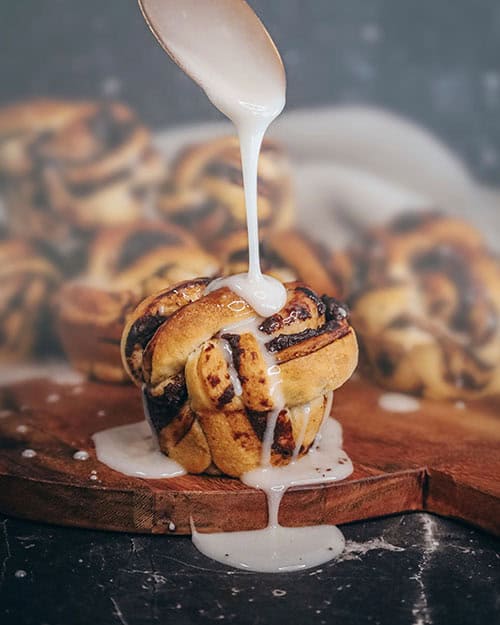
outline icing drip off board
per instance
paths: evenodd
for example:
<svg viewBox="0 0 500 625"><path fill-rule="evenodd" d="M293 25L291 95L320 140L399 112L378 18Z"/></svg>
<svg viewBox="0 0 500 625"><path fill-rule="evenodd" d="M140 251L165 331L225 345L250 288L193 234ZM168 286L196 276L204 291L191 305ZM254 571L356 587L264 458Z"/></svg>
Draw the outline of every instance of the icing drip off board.
<svg viewBox="0 0 500 625"><path fill-rule="evenodd" d="M263 572L281 572L301 570L317 566L337 556L343 551L345 544L344 538L337 526L323 525L293 528L281 526L278 521L279 506L286 489L321 484L325 485L347 478L353 471L352 463L341 448L342 440L340 424L330 418L325 418L320 439L306 456L283 467L264 465L241 476L244 484L263 490L266 494L268 505L268 526L260 530L238 532L201 534L192 526L193 543L204 554L216 560L238 568ZM326 398L326 409L331 409L331 400Z"/></svg>

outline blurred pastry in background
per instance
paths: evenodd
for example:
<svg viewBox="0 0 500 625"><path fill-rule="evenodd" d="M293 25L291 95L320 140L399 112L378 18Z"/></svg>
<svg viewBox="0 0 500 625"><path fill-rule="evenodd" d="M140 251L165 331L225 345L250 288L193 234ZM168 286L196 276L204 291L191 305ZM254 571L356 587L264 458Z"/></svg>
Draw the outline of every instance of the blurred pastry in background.
<svg viewBox="0 0 500 625"><path fill-rule="evenodd" d="M172 165L169 181L164 187L160 200L160 209L168 219L193 231L201 242L210 249L222 238L233 231L244 230L246 226L245 204L239 144L236 137L226 136L190 146L182 150ZM259 227L262 232L286 229L292 225L294 218L294 197L288 160L282 149L272 141L264 140L260 155L258 169L258 195Z"/></svg>
<svg viewBox="0 0 500 625"><path fill-rule="evenodd" d="M34 99L29 101L21 102L0 108L0 174L2 183L8 186L11 182L13 186L27 181L23 178L33 172L32 146L42 137L46 137L66 126L82 115L88 114L93 109L93 104L89 102L77 102L62 100L40 99Z"/></svg>
<svg viewBox="0 0 500 625"><path fill-rule="evenodd" d="M60 280L60 275L52 263L27 242L19 239L5 239L0 241L0 361L20 361L49 345L51 334L51 325L49 319L49 309L51 298Z"/></svg>
<svg viewBox="0 0 500 625"><path fill-rule="evenodd" d="M350 301L353 324L357 331L366 358L378 382L388 388L440 399L466 399L498 394L500 390L500 263L485 247L481 233L464 221L453 217L421 212L403 214L384 227L375 228L366 234L352 253L352 267L350 279Z"/></svg>
<svg viewBox="0 0 500 625"><path fill-rule="evenodd" d="M129 223L148 213L153 199L165 175L165 164L159 152L153 147L150 133L129 108L119 103L70 103L57 101L20 104L0 110L0 129L3 133L3 140L0 146L0 173L9 226L14 234L42 241L64 261L64 272L75 273L84 261L85 256L82 250L92 233L101 227L116 224Z"/></svg>
<svg viewBox="0 0 500 625"><path fill-rule="evenodd" d="M110 382L124 382L127 377L122 367L120 353L120 338L128 314L143 297L171 284L198 276L214 276L219 270L218 262L199 247L193 238L178 226L146 220L141 222L104 229L97 235L90 248L87 272L82 277L66 283L58 293L57 302L57 328L66 353L73 366L94 379Z"/></svg>
<svg viewBox="0 0 500 625"><path fill-rule="evenodd" d="M329 250L326 246L296 229L271 233L260 243L260 258L263 272L285 282L298 280L307 283L312 289L321 294L343 299L345 295L345 275L352 268L347 254ZM240 229L220 240L214 250L214 254L221 260L224 275L238 274L248 271L248 252L247 233Z"/></svg>
<svg viewBox="0 0 500 625"><path fill-rule="evenodd" d="M257 316L254 310L225 287L207 293L208 279L195 279L162 291L145 299L130 316L123 333L122 356L129 375L143 391L145 404L151 425L157 431L161 450L191 473L218 471L236 478L260 465L264 446L268 445L271 465L282 466L307 453L313 443L325 416L330 414L332 392L347 380L356 366L358 352L355 334L349 323L346 309L332 298L321 297L303 283L287 283L287 300L282 310L265 319Z"/></svg>

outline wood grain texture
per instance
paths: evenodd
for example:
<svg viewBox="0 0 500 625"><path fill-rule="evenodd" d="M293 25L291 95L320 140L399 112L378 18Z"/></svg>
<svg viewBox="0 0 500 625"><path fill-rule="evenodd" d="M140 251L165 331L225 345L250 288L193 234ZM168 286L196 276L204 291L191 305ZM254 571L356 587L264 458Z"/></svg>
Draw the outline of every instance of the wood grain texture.
<svg viewBox="0 0 500 625"><path fill-rule="evenodd" d="M261 528L267 521L266 495L230 478L189 475L169 480L146 480L125 476L110 469L97 461L90 437L95 431L143 419L139 392L133 387L85 383L78 386L61 385L51 380L31 380L0 389L0 511L9 515L57 524L99 529L145 533L190 533L190 516L201 531L226 531ZM333 412L344 428L344 446L356 468L350 478L335 485L288 491L282 500L279 517L282 524L287 526L321 523L342 523L413 510L424 510L458 518L500 535L500 400L471 403L463 410L450 403L422 401L419 412L402 414L388 413L377 405L382 391L365 380L350 381L336 394ZM88 450L90 457L85 461L76 461L72 455L78 450ZM28 447L38 452L34 458L24 458L21 454ZM98 480L90 480L91 471L97 472Z"/></svg>

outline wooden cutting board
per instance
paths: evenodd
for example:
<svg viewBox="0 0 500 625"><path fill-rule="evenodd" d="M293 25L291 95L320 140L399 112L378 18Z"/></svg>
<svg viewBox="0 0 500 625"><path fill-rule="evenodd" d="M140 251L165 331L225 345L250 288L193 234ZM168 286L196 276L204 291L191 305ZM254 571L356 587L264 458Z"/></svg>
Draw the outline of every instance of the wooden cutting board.
<svg viewBox="0 0 500 625"><path fill-rule="evenodd" d="M44 522L81 527L147 533L190 533L190 516L201 531L229 531L264 527L268 518L265 495L244 485L236 479L189 475L169 480L146 480L124 476L97 462L90 437L95 432L109 427L142 420L142 411L139 393L134 387L84 383L78 386L62 385L50 380L31 380L0 388L0 511L5 514ZM423 510L458 518L500 535L500 399L468 404L464 410L451 403L422 401L420 411L412 413L388 413L377 405L382 391L364 379L348 382L335 396L333 413L344 427L344 446L356 468L349 479L331 486L288 491L280 507L280 523L291 526L324 523L342 523L413 510ZM77 450L88 450L89 458L83 461L73 459ZM37 455L27 459L21 453L28 448L35 450Z"/></svg>

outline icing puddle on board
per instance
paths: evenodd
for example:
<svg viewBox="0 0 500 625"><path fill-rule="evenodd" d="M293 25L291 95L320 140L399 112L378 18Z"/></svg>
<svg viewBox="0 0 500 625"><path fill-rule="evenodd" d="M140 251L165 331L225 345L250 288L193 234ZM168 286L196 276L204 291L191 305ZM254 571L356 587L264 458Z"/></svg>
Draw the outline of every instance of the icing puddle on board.
<svg viewBox="0 0 500 625"><path fill-rule="evenodd" d="M320 397L324 411L320 431L308 453L298 459L313 403L289 410L299 411L302 423L291 462L283 467L272 466L271 459L276 423L285 406L280 368L264 344L268 338L258 329L262 319L282 309L286 301L286 290L281 282L262 274L259 255L257 192L258 159L264 134L270 124L284 108L286 96L286 79L283 65L277 49L257 16L244 0L213 0L207 3L196 0L139 0L146 19L157 39L179 66L201 86L215 106L234 123L239 135L247 219L249 269L247 273L215 280L208 286L208 292L226 286L255 310L256 317L220 331L218 338L228 360L230 378L236 395L242 392L231 358L231 350L225 349L225 334L252 334L264 357L272 405L269 410L263 439L260 467L241 476L243 483L266 492L268 507L268 527L257 531L207 534L198 532L192 523L193 544L202 552L213 559L239 568L267 572L300 570L326 562L341 553L345 544L341 532L333 525L293 528L280 527L278 520L280 502L287 489L329 484L347 477L352 471L352 464L341 448L341 427L330 416L333 393ZM99 461L123 473L146 478L173 477L184 473L184 469L161 453L147 422L110 429L93 436Z"/></svg>
<svg viewBox="0 0 500 625"><path fill-rule="evenodd" d="M94 443L98 460L113 469L127 475L152 479L177 477L186 473L182 466L166 456L161 452L149 426L146 420L138 423L111 428L94 434L92 438Z"/></svg>
<svg viewBox="0 0 500 625"><path fill-rule="evenodd" d="M378 403L383 410L390 412L402 413L415 412L420 409L420 401L416 398L402 393L388 392L379 396Z"/></svg>

